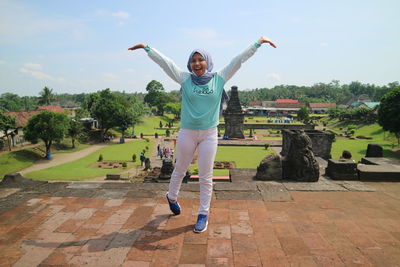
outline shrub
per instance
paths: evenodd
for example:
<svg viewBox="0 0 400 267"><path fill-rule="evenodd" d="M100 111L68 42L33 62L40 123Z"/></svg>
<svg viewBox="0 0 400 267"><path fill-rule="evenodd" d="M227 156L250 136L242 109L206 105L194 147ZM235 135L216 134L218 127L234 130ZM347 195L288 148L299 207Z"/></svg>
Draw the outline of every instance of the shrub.
<svg viewBox="0 0 400 267"><path fill-rule="evenodd" d="M265 144L264 146L266 151L268 149L270 145L268 144Z"/></svg>
<svg viewBox="0 0 400 267"><path fill-rule="evenodd" d="M149 138L145 138L146 143L147 142L150 142L150 139Z"/></svg>
<svg viewBox="0 0 400 267"><path fill-rule="evenodd" d="M104 155L100 154L98 159L98 163L99 162L103 161L103 156Z"/></svg>
<svg viewBox="0 0 400 267"><path fill-rule="evenodd" d="M147 147L146 145L145 150L148 151L149 149L148 145Z"/></svg>
<svg viewBox="0 0 400 267"><path fill-rule="evenodd" d="M356 125L350 124L349 124L347 130L348 128L348 131L354 130L358 127Z"/></svg>
<svg viewBox="0 0 400 267"><path fill-rule="evenodd" d="M132 162L136 162L137 157L136 154L133 154L132 157Z"/></svg>
<svg viewBox="0 0 400 267"><path fill-rule="evenodd" d="M122 165L123 168L126 168L127 166L127 162L123 162Z"/></svg>

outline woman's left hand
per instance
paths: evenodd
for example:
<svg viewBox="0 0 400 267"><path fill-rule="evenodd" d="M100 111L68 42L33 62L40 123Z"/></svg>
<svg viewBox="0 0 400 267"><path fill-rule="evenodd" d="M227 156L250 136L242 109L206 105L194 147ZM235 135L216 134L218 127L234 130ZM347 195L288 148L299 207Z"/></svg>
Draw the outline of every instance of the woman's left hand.
<svg viewBox="0 0 400 267"><path fill-rule="evenodd" d="M267 43L271 45L272 47L276 48L276 45L268 38L264 36L262 36L258 41L260 44Z"/></svg>

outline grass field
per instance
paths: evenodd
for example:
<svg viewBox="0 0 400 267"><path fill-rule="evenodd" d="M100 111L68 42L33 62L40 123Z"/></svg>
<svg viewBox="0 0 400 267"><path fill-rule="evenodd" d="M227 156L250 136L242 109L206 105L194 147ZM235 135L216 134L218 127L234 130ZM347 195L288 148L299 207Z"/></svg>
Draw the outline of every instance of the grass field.
<svg viewBox="0 0 400 267"><path fill-rule="evenodd" d="M7 152L0 155L0 180L3 179L4 175L13 172L17 172L30 166L34 164L39 159L43 158L44 154L45 148L44 144L40 144L37 148L22 149L22 150ZM85 144L79 144L76 140L76 147L72 148L71 139L67 138L59 144L52 145L51 152L52 154L63 153L67 153L74 152L88 147L91 145Z"/></svg>
<svg viewBox="0 0 400 267"><path fill-rule="evenodd" d="M35 151L31 149L28 149L24 150L14 151L0 155L0 180L3 179L4 175L9 174L7 173L17 172L32 165L36 161L40 159L41 155Z"/></svg>
<svg viewBox="0 0 400 267"><path fill-rule="evenodd" d="M343 150L347 150L351 152L355 161L359 161L365 155L368 144L378 144L382 146L384 150L384 156L387 157L400 158L400 154L390 151L395 147L397 147L397 140L394 135L384 131L379 124L376 123L367 125L363 124L358 124L358 125L353 122L340 122L336 120L329 120L328 123L328 127L333 129L338 132L343 133L344 129L348 128L348 125L353 124L357 126L354 136L362 136L371 137L371 140L361 139L356 139L354 140L346 138L337 137L335 142L332 145L332 158L339 158Z"/></svg>
<svg viewBox="0 0 400 267"><path fill-rule="evenodd" d="M136 125L135 124L134 132L135 130L135 135L138 136L142 133L146 136L152 136L156 133L160 135L165 135L166 133L166 128L159 128L159 124L161 120L164 126L165 127L165 124L173 117L169 114L168 114L164 116L158 116L143 118L141 122ZM177 131L180 125L180 121L173 124L175 129L171 130L171 134L175 131ZM127 134L132 132L132 128L131 128L127 130Z"/></svg>
<svg viewBox="0 0 400 267"><path fill-rule="evenodd" d="M153 142L147 142L143 139L138 139L122 144L113 144L108 146L85 157L78 160L43 170L32 172L25 175L26 177L41 180L73 180L71 181L85 180L97 177L104 176L109 173L118 173L126 171L126 169L107 169L93 168L89 167L97 162L100 154L103 156L103 160L124 161L132 161L132 155L137 154L137 162L132 166L136 166L140 165L139 154L147 145L149 148L148 152L152 150Z"/></svg>
<svg viewBox="0 0 400 267"><path fill-rule="evenodd" d="M219 146L217 152L215 161L230 161L235 163L235 168L256 168L259 164L262 159L268 155L275 153L271 149L265 150L265 147L248 147L242 146L238 147L234 146ZM214 176L229 176L229 170L225 169L215 170L212 172ZM193 164L190 168L191 172L198 166Z"/></svg>

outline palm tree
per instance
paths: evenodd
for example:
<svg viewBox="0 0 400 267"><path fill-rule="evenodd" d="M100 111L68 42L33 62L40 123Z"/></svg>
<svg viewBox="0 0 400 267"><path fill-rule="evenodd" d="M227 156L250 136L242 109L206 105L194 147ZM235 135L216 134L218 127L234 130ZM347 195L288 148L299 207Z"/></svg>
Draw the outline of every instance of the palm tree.
<svg viewBox="0 0 400 267"><path fill-rule="evenodd" d="M53 93L53 89L49 89L48 87L44 87L42 91L41 90L40 95L38 103L40 105L50 105L51 101L53 101L55 98Z"/></svg>

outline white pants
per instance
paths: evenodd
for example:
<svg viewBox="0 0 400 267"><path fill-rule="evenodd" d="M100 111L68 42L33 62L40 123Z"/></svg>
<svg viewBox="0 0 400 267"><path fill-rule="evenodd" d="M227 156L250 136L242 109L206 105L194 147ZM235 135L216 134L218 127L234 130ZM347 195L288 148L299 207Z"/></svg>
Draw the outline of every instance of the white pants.
<svg viewBox="0 0 400 267"><path fill-rule="evenodd" d="M208 215L212 196L212 190L213 184L212 180L213 174L213 165L217 149L218 142L217 137L217 127L204 130L200 130L180 129L177 140L176 158L176 162L174 170L171 176L169 187L168 196L171 200L177 200L183 177L184 177L193 158L196 147L198 151L198 162L200 191L200 201L199 214L203 214Z"/></svg>

